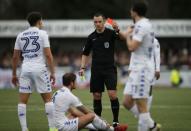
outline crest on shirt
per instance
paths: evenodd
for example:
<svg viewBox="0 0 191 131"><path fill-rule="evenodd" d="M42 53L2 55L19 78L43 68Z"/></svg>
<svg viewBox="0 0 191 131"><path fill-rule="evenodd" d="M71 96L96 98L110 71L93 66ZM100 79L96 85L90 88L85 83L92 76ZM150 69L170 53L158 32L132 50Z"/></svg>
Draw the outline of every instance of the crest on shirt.
<svg viewBox="0 0 191 131"><path fill-rule="evenodd" d="M109 48L109 42L104 42L104 46L105 48Z"/></svg>

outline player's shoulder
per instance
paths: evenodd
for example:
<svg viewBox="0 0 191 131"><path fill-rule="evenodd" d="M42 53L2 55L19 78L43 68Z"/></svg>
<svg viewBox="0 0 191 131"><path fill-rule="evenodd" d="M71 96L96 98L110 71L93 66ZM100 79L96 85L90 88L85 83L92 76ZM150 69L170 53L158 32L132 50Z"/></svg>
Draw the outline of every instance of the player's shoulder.
<svg viewBox="0 0 191 131"><path fill-rule="evenodd" d="M20 38L23 34L23 32L20 32L17 36L17 38Z"/></svg>
<svg viewBox="0 0 191 131"><path fill-rule="evenodd" d="M143 18L143 19L136 23L136 27L138 28L147 29L152 27L152 25L149 19L145 18Z"/></svg>
<svg viewBox="0 0 191 131"><path fill-rule="evenodd" d="M154 46L158 48L160 48L160 44L158 40L155 38L154 41Z"/></svg>
<svg viewBox="0 0 191 131"><path fill-rule="evenodd" d="M39 29L39 34L43 36L48 36L48 35L47 31Z"/></svg>
<svg viewBox="0 0 191 131"><path fill-rule="evenodd" d="M30 30L28 29L26 29L24 30L17 35L17 37L21 37L28 31Z"/></svg>
<svg viewBox="0 0 191 131"><path fill-rule="evenodd" d="M154 42L156 45L160 45L159 40L158 42L158 38L157 40L155 37Z"/></svg>

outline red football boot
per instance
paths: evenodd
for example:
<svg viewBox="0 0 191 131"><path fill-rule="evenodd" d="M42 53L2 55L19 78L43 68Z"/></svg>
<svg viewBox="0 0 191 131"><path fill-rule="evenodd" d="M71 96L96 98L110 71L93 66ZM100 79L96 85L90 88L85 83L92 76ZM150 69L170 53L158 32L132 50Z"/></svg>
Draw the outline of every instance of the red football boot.
<svg viewBox="0 0 191 131"><path fill-rule="evenodd" d="M126 124L119 124L119 125L115 127L114 131L127 131L128 127L128 125Z"/></svg>

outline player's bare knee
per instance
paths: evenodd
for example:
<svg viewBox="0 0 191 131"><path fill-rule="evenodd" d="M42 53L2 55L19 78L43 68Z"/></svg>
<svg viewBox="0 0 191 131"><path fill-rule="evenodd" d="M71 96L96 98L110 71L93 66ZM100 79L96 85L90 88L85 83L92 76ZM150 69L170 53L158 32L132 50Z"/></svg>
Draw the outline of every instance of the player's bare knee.
<svg viewBox="0 0 191 131"><path fill-rule="evenodd" d="M132 107L133 106L129 105L127 101L123 101L123 105L126 109L130 110Z"/></svg>
<svg viewBox="0 0 191 131"><path fill-rule="evenodd" d="M131 99L124 99L123 101L123 105L126 109L130 110L133 106L134 105L134 101Z"/></svg>
<svg viewBox="0 0 191 131"><path fill-rule="evenodd" d="M114 100L117 99L117 95L116 94L112 94L110 95L109 96L110 100Z"/></svg>
<svg viewBox="0 0 191 131"><path fill-rule="evenodd" d="M95 117L95 113L90 113L88 114L89 116L90 121L93 121Z"/></svg>
<svg viewBox="0 0 191 131"><path fill-rule="evenodd" d="M114 100L117 99L117 92L115 91L109 91L108 93L110 100Z"/></svg>

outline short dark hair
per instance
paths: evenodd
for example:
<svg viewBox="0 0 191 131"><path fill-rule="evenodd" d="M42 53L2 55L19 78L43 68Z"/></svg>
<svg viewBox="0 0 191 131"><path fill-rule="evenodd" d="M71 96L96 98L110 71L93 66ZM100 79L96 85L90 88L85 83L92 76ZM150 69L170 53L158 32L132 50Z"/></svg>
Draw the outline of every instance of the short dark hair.
<svg viewBox="0 0 191 131"><path fill-rule="evenodd" d="M35 26L38 21L42 19L42 16L40 12L30 12L27 16L27 21L29 22L30 26Z"/></svg>
<svg viewBox="0 0 191 131"><path fill-rule="evenodd" d="M137 2L133 4L132 9L132 10L138 14L140 16L146 16L147 10L147 4L144 2Z"/></svg>
<svg viewBox="0 0 191 131"><path fill-rule="evenodd" d="M100 12L98 12L94 14L94 17L97 17L102 16L104 20L106 18L104 14Z"/></svg>
<svg viewBox="0 0 191 131"><path fill-rule="evenodd" d="M68 86L72 83L70 82L75 82L76 78L76 75L73 73L65 73L62 78L63 85L66 86Z"/></svg>

